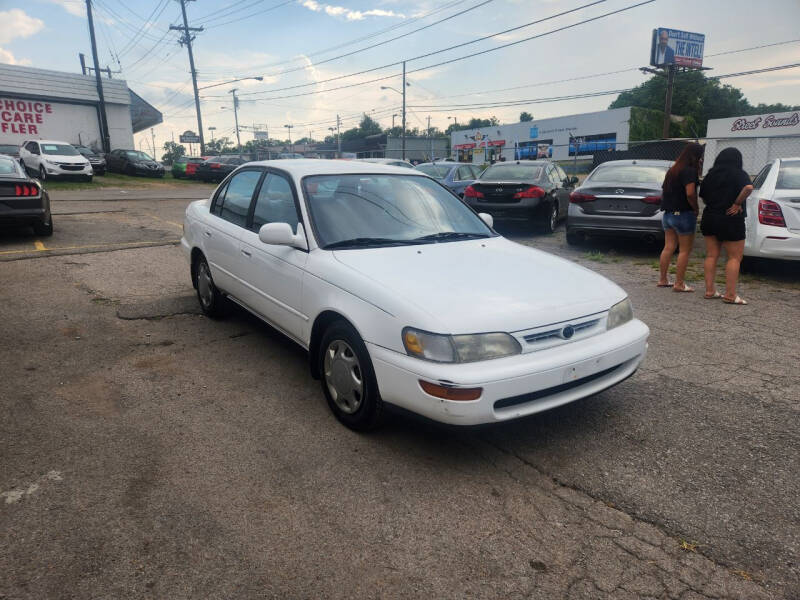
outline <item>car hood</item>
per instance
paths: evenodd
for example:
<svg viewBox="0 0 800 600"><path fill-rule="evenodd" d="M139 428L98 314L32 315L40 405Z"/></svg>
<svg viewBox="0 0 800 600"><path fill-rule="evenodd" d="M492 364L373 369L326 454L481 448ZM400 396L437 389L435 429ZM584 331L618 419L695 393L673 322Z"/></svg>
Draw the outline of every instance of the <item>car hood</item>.
<svg viewBox="0 0 800 600"><path fill-rule="evenodd" d="M55 162L69 164L78 164L83 165L89 162L88 159L82 156L62 155L55 155L47 154L42 156L42 160L47 160L51 162Z"/></svg>
<svg viewBox="0 0 800 600"><path fill-rule="evenodd" d="M408 325L440 333L470 333L500 331L520 331L604 311L626 297L625 292L606 278L572 262L500 237L434 244L370 249L336 250L334 254L336 260L370 281L359 295L400 318L413 319Z"/></svg>

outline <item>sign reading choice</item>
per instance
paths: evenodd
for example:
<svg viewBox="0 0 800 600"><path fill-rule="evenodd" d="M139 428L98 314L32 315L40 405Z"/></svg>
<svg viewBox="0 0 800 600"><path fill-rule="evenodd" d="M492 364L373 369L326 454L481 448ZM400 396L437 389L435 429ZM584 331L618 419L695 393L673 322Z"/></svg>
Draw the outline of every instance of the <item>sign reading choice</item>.
<svg viewBox="0 0 800 600"><path fill-rule="evenodd" d="M0 132L5 133L39 135L39 126L44 124L46 115L54 114L52 104L44 102L5 99L0 98Z"/></svg>
<svg viewBox="0 0 800 600"><path fill-rule="evenodd" d="M180 143L200 143L200 137L192 131L188 130L181 134L180 133L179 140Z"/></svg>

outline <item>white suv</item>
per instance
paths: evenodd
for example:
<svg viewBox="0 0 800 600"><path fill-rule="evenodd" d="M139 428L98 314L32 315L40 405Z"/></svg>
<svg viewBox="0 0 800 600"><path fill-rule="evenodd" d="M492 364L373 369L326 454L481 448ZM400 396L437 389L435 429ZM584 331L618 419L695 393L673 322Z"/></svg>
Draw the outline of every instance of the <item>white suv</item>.
<svg viewBox="0 0 800 600"><path fill-rule="evenodd" d="M73 176L83 177L86 181L91 181L93 176L93 170L89 161L70 144L65 142L46 140L31 140L23 143L20 148L20 158L24 167L29 174L44 181L52 177Z"/></svg>

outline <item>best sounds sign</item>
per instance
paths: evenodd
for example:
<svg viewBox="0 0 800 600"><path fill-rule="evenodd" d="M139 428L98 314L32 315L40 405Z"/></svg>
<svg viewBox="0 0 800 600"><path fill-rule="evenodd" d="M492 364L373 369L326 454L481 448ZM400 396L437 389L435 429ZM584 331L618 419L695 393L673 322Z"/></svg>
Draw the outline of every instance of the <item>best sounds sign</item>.
<svg viewBox="0 0 800 600"><path fill-rule="evenodd" d="M53 115L53 105L47 102L7 99L0 99L0 132L4 134L31 135L41 135L41 129L49 115Z"/></svg>

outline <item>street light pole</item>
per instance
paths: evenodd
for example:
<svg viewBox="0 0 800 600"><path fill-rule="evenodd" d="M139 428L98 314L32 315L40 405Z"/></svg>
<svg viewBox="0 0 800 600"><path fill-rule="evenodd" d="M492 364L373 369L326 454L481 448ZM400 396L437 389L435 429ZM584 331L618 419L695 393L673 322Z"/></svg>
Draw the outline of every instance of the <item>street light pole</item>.
<svg viewBox="0 0 800 600"><path fill-rule="evenodd" d="M403 60L403 70L402 93L402 160L406 160L406 62Z"/></svg>
<svg viewBox="0 0 800 600"><path fill-rule="evenodd" d="M240 132L239 128L238 119L238 99L236 95L237 88L234 88L229 91L233 97L233 104L235 120L235 126L237 141L237 146L239 151L241 152Z"/></svg>
<svg viewBox="0 0 800 600"><path fill-rule="evenodd" d="M211 133L211 140L213 143L214 139L214 132L216 129L216 127L215 126L211 126L208 128Z"/></svg>
<svg viewBox="0 0 800 600"><path fill-rule="evenodd" d="M291 124L285 124L284 127L287 128L290 147L290 152L294 153L293 152L293 146L291 140L291 130L294 126Z"/></svg>

